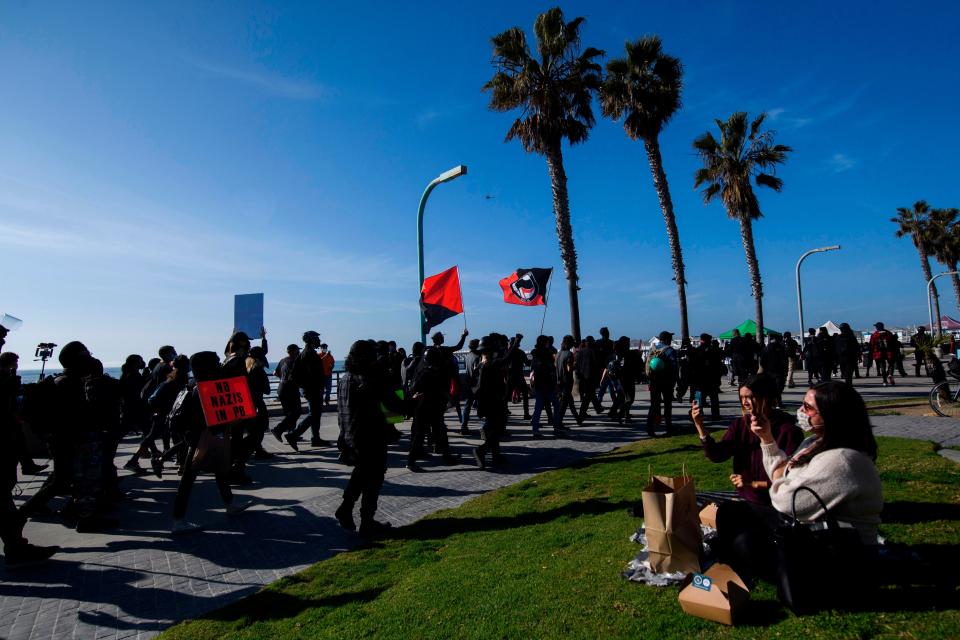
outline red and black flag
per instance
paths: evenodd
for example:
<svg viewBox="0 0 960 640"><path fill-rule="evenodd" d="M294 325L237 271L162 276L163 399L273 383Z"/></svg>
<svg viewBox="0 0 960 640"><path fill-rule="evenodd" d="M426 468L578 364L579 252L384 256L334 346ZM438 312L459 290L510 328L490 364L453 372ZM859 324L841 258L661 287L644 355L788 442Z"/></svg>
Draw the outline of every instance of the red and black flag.
<svg viewBox="0 0 960 640"><path fill-rule="evenodd" d="M548 285L552 272L552 268L535 268L527 269L519 268L513 273L499 282L504 294L505 303L529 306L547 305L547 298Z"/></svg>
<svg viewBox="0 0 960 640"><path fill-rule="evenodd" d="M459 281L458 268L455 266L438 274L425 278L422 286L420 303L424 321L424 334L433 327L456 315L463 313L462 299Z"/></svg>

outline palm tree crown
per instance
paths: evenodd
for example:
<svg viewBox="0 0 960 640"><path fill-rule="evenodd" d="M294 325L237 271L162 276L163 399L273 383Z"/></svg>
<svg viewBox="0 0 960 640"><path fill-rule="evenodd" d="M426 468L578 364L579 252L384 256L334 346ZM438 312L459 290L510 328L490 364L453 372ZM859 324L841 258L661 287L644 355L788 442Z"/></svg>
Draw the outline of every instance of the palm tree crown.
<svg viewBox="0 0 960 640"><path fill-rule="evenodd" d="M652 35L625 44L626 57L614 59L607 63L607 74L601 96L601 108L604 116L617 120L625 115L624 128L631 139L655 140L672 117L681 108L682 74L683 70L680 60L663 52L660 37Z"/></svg>
<svg viewBox="0 0 960 640"><path fill-rule="evenodd" d="M553 8L537 17L534 28L540 61L532 56L522 29L514 27L493 37L493 63L497 71L482 89L491 92L490 109L502 112L519 108L523 111L508 131L506 140L519 139L526 151L545 155L565 138L573 145L585 141L595 121L591 105L593 94L601 85L601 66L596 61L604 52L593 47L580 52L580 27L584 20L581 16L567 23L560 8Z"/></svg>
<svg viewBox="0 0 960 640"><path fill-rule="evenodd" d="M726 121L716 120L721 136L719 143L710 132L706 132L694 141L693 145L703 161L704 167L696 171L694 189L707 185L703 192L703 201L708 203L719 195L730 217L735 218L757 219L763 216L758 201L750 183L751 177L757 185L770 188L778 192L782 189L783 181L773 174L777 165L785 163L786 155L793 150L785 145L773 143L774 131L760 131L767 114L762 113L748 125L746 112L736 112Z"/></svg>
<svg viewBox="0 0 960 640"><path fill-rule="evenodd" d="M912 208L904 207L897 207L897 216L890 220L899 226L895 234L897 238L909 236L915 246L922 256L928 256L935 238L930 220L931 208L925 200L916 201Z"/></svg>

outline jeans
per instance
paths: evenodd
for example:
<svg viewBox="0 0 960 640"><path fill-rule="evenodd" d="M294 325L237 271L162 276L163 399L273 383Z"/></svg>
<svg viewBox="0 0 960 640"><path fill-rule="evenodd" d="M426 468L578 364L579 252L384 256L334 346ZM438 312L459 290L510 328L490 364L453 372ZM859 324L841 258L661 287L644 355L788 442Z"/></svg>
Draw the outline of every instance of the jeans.
<svg viewBox="0 0 960 640"><path fill-rule="evenodd" d="M542 389L534 388L534 394L535 400L534 411L531 426L534 434L539 433L541 415L547 403L552 407L553 413L553 425L556 430L559 424L560 408L555 389Z"/></svg>
<svg viewBox="0 0 960 640"><path fill-rule="evenodd" d="M461 429L463 430L467 429L470 417L470 413L475 401L472 395L466 398L464 403L462 415L461 425Z"/></svg>
<svg viewBox="0 0 960 640"><path fill-rule="evenodd" d="M308 413L292 433L296 437L300 437L309 427L313 440L320 440L319 431L323 409L322 397L308 397Z"/></svg>

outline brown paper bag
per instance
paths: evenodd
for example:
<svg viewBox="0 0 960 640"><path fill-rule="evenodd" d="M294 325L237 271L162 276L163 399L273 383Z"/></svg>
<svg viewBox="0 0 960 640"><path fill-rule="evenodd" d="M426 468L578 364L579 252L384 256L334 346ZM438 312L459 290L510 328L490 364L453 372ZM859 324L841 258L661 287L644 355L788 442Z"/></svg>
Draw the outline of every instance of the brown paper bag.
<svg viewBox="0 0 960 640"><path fill-rule="evenodd" d="M659 572L699 572L702 552L702 535L693 479L685 474L677 477L652 476L642 493L645 531L650 564L653 570Z"/></svg>

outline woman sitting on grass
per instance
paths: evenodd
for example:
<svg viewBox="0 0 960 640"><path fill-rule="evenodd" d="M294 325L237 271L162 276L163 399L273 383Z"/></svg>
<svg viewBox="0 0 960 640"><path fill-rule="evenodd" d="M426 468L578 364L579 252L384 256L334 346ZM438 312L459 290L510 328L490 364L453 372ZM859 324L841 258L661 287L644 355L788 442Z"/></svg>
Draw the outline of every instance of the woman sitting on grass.
<svg viewBox="0 0 960 640"><path fill-rule="evenodd" d="M760 437L751 431L750 422L753 415L761 416L769 426L771 435L781 451L789 455L794 453L805 435L796 425L793 416L772 407L778 392L776 381L764 374L760 374L751 381L740 386L739 393L742 415L734 420L719 441L715 441L705 429L701 407L694 400L691 415L701 440L706 457L717 464L733 457L733 470L730 479L739 496L746 501L766 505L771 505L769 490L771 482L764 467Z"/></svg>
<svg viewBox="0 0 960 640"><path fill-rule="evenodd" d="M883 501L881 481L875 465L877 448L864 401L852 387L838 381L820 383L807 392L798 415L799 425L812 431L813 435L802 442L795 454L790 456L782 451L773 436L769 420L758 414L751 415L750 428L760 438L764 466L772 482L769 493L773 509L742 503L725 503L718 508L717 521L720 560L729 564L742 576L770 579L775 575L777 552L773 535L780 513L793 515L794 493L803 486L817 493L837 521L851 525L857 530L864 545L876 545ZM817 500L807 491L799 491L795 501L797 518L805 522L816 521L825 515Z"/></svg>

